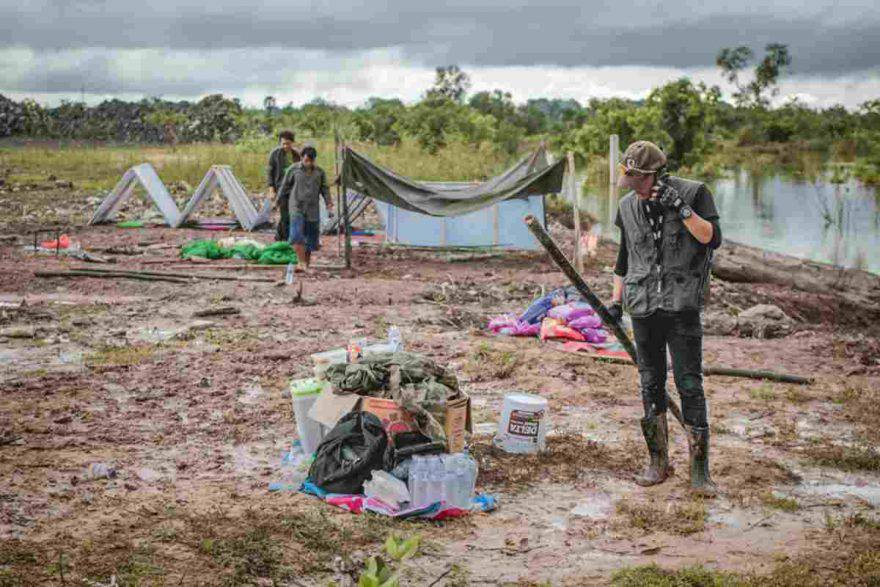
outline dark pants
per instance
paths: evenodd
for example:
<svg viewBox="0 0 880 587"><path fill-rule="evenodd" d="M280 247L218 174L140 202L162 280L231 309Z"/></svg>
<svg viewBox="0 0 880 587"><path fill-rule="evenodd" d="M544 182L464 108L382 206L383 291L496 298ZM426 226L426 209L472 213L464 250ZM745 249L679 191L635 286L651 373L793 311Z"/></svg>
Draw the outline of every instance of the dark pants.
<svg viewBox="0 0 880 587"><path fill-rule="evenodd" d="M276 229L276 233L275 240L281 242L285 242L289 240L289 233L290 221L288 199L279 199L280 219Z"/></svg>
<svg viewBox="0 0 880 587"><path fill-rule="evenodd" d="M702 380L702 326L699 312L666 312L658 310L650 316L643 318L632 318L633 330L639 362L638 366L640 377L642 396L646 417L666 411L666 396L667 364L666 350L668 346L671 357L674 379L681 401L684 421L690 426L707 427L707 412Z"/></svg>

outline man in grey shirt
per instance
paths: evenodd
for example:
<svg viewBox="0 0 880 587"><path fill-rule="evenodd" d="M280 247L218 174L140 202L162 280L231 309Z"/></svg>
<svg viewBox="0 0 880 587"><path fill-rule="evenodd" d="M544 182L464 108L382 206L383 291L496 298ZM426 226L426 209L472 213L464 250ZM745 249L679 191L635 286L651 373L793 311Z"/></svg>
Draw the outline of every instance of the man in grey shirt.
<svg viewBox="0 0 880 587"><path fill-rule="evenodd" d="M291 166L300 161L300 154L294 146L295 136L292 130L283 130L279 135L280 146L276 147L270 154L266 171L268 188L270 197L275 198L277 206L280 210L280 219L276 232L276 241L287 241L290 221L287 201L277 197L286 171Z"/></svg>
<svg viewBox="0 0 880 587"><path fill-rule="evenodd" d="M288 202L290 218L289 241L296 251L299 261L296 271L308 271L310 266L311 252L319 248L320 220L320 202L319 197L323 196L328 211L332 210L333 205L325 172L315 164L317 153L315 147L307 146L301 152L301 162L290 166L285 174L278 195L279 200L284 199Z"/></svg>

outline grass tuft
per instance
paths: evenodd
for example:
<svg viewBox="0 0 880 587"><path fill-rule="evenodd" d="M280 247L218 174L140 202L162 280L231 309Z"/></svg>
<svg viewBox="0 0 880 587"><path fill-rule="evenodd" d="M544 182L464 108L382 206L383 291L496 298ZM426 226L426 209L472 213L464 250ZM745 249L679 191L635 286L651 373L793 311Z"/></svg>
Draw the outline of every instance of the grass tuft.
<svg viewBox="0 0 880 587"><path fill-rule="evenodd" d="M480 381L490 379L507 379L513 374L519 364L519 355L515 350L500 349L493 347L488 342L481 342L471 352L463 368L466 374L474 381Z"/></svg>
<svg viewBox="0 0 880 587"><path fill-rule="evenodd" d="M636 502L628 499L624 499L617 502L616 506L618 514L622 516L629 527L635 527L648 533L659 531L666 532L671 534L686 535L702 532L705 528L708 513L705 503L699 499L683 502L671 502L665 505L652 502Z"/></svg>

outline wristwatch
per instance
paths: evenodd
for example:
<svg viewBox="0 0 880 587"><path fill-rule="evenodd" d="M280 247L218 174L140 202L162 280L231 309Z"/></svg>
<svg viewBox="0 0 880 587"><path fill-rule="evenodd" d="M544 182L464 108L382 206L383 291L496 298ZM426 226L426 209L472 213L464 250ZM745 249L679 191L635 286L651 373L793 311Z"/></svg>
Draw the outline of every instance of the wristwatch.
<svg viewBox="0 0 880 587"><path fill-rule="evenodd" d="M679 211L679 215L682 220L685 220L689 218L693 215L693 211L691 207L687 205L683 205Z"/></svg>

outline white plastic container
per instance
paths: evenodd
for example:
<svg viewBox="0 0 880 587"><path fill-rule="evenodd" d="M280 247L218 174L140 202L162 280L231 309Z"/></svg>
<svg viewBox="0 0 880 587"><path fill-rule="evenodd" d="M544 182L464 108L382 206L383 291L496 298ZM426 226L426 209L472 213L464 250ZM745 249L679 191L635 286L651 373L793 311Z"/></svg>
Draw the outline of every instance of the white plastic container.
<svg viewBox="0 0 880 587"><path fill-rule="evenodd" d="M304 454L309 455L314 453L324 437L324 431L321 425L307 416L309 410L317 399L324 387L324 383L313 379L302 379L291 381L290 387L295 418L300 441Z"/></svg>
<svg viewBox="0 0 880 587"><path fill-rule="evenodd" d="M504 396L502 415L494 441L497 446L508 453L525 454L535 453L545 449L546 441L548 403L546 399L535 395L523 393L514 393Z"/></svg>

